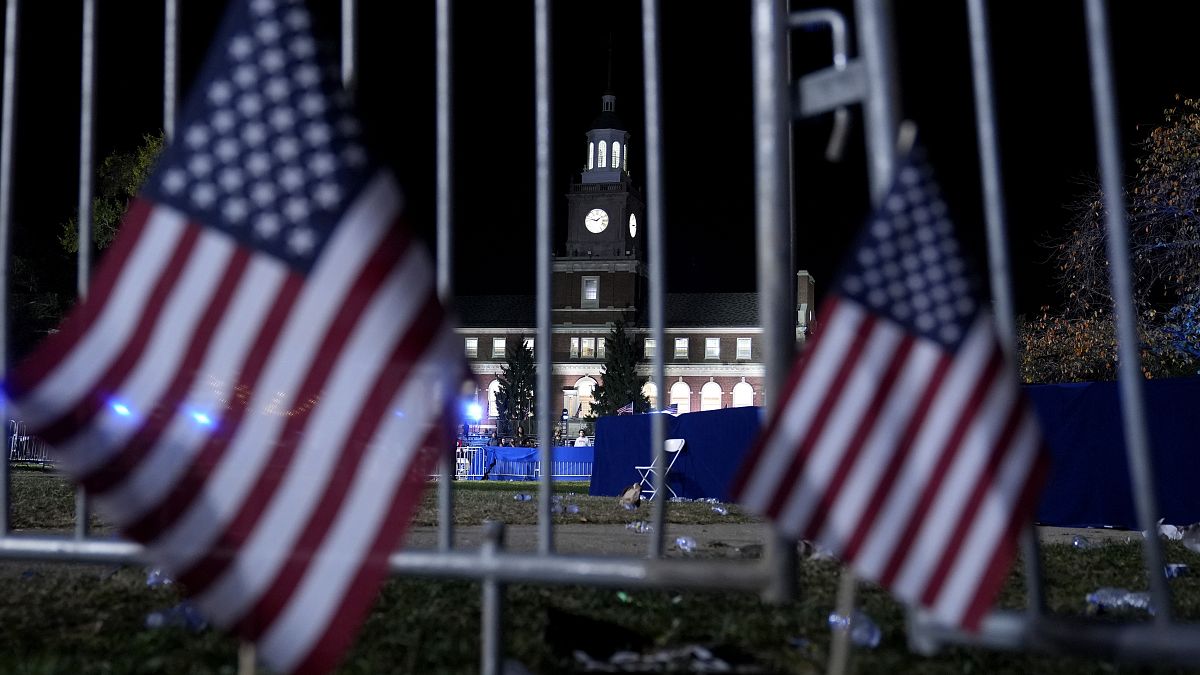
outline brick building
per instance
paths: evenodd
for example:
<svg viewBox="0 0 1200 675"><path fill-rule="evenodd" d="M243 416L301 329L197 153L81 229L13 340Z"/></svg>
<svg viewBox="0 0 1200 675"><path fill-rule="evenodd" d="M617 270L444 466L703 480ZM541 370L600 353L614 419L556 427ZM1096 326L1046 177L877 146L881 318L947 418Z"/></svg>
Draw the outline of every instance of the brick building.
<svg viewBox="0 0 1200 675"><path fill-rule="evenodd" d="M681 412L763 404L763 371L757 293L667 293L665 300L665 395L660 396L649 379L655 345L648 325L647 276L645 252L646 222L643 192L629 174L627 160L630 134L615 113L615 95L602 96L602 110L588 131L585 166L567 193L567 237L553 260L552 357L556 399L551 409L569 411L571 435L589 411L593 388L603 381L605 341L615 320L623 319L643 356L637 372L647 380L643 389L654 408L676 403ZM480 385L479 398L485 413L484 426L495 425L495 394L506 351L527 342L537 351L542 345L533 344L536 325L534 295L458 296L457 306L466 356ZM814 280L806 271L797 272L797 340L802 340L813 314Z"/></svg>

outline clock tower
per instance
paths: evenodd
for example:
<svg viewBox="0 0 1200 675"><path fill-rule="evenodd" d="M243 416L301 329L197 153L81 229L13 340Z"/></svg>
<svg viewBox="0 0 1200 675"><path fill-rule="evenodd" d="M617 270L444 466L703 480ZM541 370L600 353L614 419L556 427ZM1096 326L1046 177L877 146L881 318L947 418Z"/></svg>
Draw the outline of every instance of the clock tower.
<svg viewBox="0 0 1200 675"><path fill-rule="evenodd" d="M644 200L640 188L632 181L629 168L629 132L615 112L616 96L609 92L602 96L601 110L586 134L585 160L578 182L573 182L566 196L568 201L565 247L554 261L556 322L601 324L619 319L633 321L645 286L644 247L646 227Z"/></svg>
<svg viewBox="0 0 1200 675"><path fill-rule="evenodd" d="M579 182L572 185L568 194L568 219L566 257L625 259L642 259L644 235L644 205L640 189L631 181L629 169L629 133L615 112L615 96L608 92L602 98L602 110L586 134L586 158Z"/></svg>

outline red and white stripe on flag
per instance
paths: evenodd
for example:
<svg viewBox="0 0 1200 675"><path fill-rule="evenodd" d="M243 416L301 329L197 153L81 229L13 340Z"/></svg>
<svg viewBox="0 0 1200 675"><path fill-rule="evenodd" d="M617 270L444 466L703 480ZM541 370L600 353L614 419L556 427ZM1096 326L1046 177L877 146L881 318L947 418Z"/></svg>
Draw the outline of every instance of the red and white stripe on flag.
<svg viewBox="0 0 1200 675"><path fill-rule="evenodd" d="M932 298L952 298L944 283L965 291L954 279L961 271L956 252L946 226L939 235L925 232L908 217L897 227L895 216L911 214L914 204L892 203L895 208L870 222L854 254L859 262L846 271L820 313L819 331L791 374L777 408L742 466L733 494L750 510L771 517L787 536L816 540L869 580L879 583L907 602L925 606L942 622L974 629L991 606L1014 558L1018 532L1031 516L1047 468L1038 424L1005 358L988 315L974 301L958 303L960 323L919 320L921 309L937 306L921 299L895 317L896 305L929 290ZM895 275L908 295L889 294L888 265L905 250L897 239L911 235L915 251L922 240L935 246L944 256L928 255L927 264ZM908 185L906 196L925 206L934 197L920 196L923 185ZM931 283L906 281L939 264L949 271L933 273Z"/></svg>
<svg viewBox="0 0 1200 675"><path fill-rule="evenodd" d="M390 174L372 163L359 143L359 124L308 31L311 18L301 1L289 0L234 2L179 125L181 139L167 148L99 268L88 297L7 383L16 409L32 430L52 444L69 472L94 496L102 512L186 589L206 617L257 643L263 660L279 673L331 670L353 637L401 540L439 448L447 448L445 416L465 372L451 324L436 298L431 260L402 230L402 195Z"/></svg>

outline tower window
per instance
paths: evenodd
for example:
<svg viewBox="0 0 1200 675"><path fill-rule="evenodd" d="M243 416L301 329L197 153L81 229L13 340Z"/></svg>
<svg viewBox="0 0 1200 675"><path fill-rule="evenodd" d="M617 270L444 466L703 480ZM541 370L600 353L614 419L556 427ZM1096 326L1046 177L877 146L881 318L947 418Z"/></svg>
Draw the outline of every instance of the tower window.
<svg viewBox="0 0 1200 675"><path fill-rule="evenodd" d="M570 337L570 358L579 358L579 337Z"/></svg>
<svg viewBox="0 0 1200 675"><path fill-rule="evenodd" d="M595 338L591 337L586 337L581 339L581 358L595 358Z"/></svg>
<svg viewBox="0 0 1200 675"><path fill-rule="evenodd" d="M468 358L476 358L478 355L478 338L465 338L465 356Z"/></svg>
<svg viewBox="0 0 1200 675"><path fill-rule="evenodd" d="M599 306L598 299L599 276L582 277L582 287L581 308L596 308Z"/></svg>
<svg viewBox="0 0 1200 675"><path fill-rule="evenodd" d="M612 145L612 168L619 168L621 164L621 143L615 140Z"/></svg>
<svg viewBox="0 0 1200 675"><path fill-rule="evenodd" d="M605 358L605 338L600 337L596 339L596 357L601 359Z"/></svg>
<svg viewBox="0 0 1200 675"><path fill-rule="evenodd" d="M737 352L736 357L740 360L747 360L751 358L751 338L747 337L743 338L739 337L737 340Z"/></svg>
<svg viewBox="0 0 1200 675"><path fill-rule="evenodd" d="M643 352L644 358L649 359L655 357L655 348L656 346L654 338L644 338L644 348Z"/></svg>
<svg viewBox="0 0 1200 675"><path fill-rule="evenodd" d="M606 151L607 147L605 141L601 140L598 145L598 168L606 168Z"/></svg>
<svg viewBox="0 0 1200 675"><path fill-rule="evenodd" d="M705 338L705 359L720 359L720 338L709 338Z"/></svg>
<svg viewBox="0 0 1200 675"><path fill-rule="evenodd" d="M588 142L588 148L587 165L586 164L587 171L593 169L594 161L594 156L595 146L594 142Z"/></svg>
<svg viewBox="0 0 1200 675"><path fill-rule="evenodd" d="M688 338L676 338L674 346L674 357L678 359L684 359L688 358Z"/></svg>
<svg viewBox="0 0 1200 675"><path fill-rule="evenodd" d="M505 358L505 338L499 337L501 338L493 338L492 354L492 358Z"/></svg>

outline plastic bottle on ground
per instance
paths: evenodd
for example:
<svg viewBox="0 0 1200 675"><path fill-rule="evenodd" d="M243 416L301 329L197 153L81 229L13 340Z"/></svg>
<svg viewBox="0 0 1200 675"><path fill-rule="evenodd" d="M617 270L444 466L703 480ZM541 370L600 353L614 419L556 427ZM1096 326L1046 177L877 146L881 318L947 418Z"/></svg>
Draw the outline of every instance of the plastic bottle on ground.
<svg viewBox="0 0 1200 675"><path fill-rule="evenodd" d="M881 630L877 624L861 610L855 609L849 617L831 612L828 619L828 624L833 631L842 631L849 630L850 641L853 645L861 647L874 648L879 645L882 635Z"/></svg>

